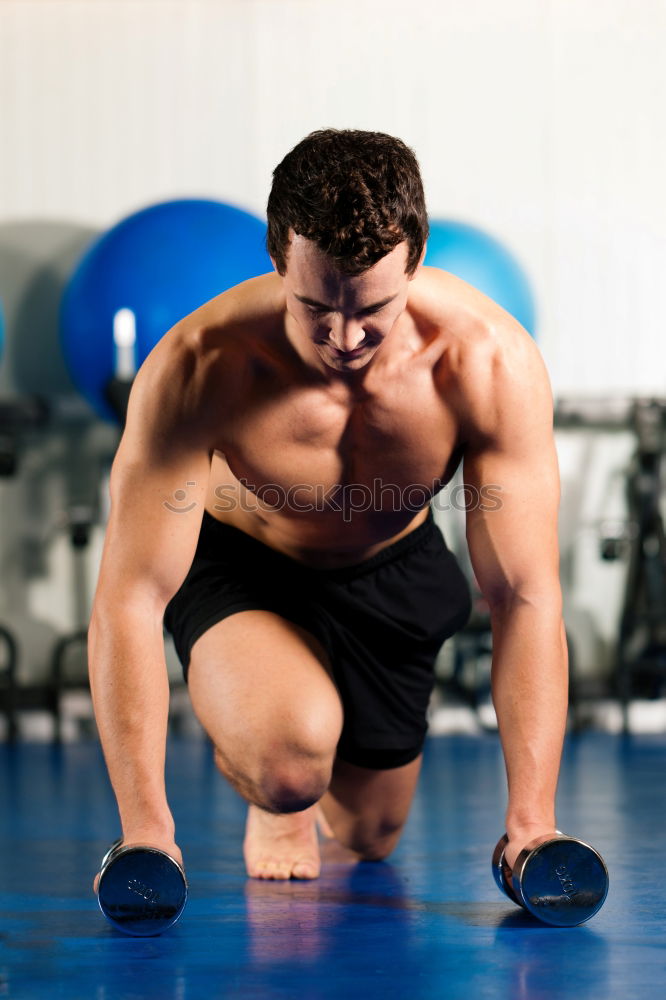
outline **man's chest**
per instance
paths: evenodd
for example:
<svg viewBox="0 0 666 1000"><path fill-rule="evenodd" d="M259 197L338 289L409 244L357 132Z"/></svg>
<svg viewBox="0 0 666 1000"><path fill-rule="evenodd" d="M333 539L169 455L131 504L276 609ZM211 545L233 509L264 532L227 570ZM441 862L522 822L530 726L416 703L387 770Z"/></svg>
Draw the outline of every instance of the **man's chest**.
<svg viewBox="0 0 666 1000"><path fill-rule="evenodd" d="M223 452L233 476L253 492L272 485L283 491L296 490L299 486L326 491L338 487L388 488L403 491L416 484L435 492L454 473L458 460L455 451L458 439L457 420L436 391L431 370L389 377L372 393L354 400L338 399L315 388L262 394L244 405L225 438Z"/></svg>

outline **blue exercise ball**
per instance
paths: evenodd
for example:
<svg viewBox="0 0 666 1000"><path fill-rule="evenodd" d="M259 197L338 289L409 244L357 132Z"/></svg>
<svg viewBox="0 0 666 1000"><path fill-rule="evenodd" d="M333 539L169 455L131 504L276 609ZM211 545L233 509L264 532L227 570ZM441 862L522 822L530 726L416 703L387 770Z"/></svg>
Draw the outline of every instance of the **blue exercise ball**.
<svg viewBox="0 0 666 1000"><path fill-rule="evenodd" d="M64 291L60 315L63 353L73 382L99 415L111 421L118 420L105 397L105 387L116 372L116 350L113 336L114 318L120 310L131 310L135 318L135 360L137 369L163 335L181 319L223 291L245 280L273 270L265 245L266 224L256 216L225 203L202 199L183 199L156 204L127 217L103 234L85 251Z"/></svg>
<svg viewBox="0 0 666 1000"><path fill-rule="evenodd" d="M477 288L509 312L531 335L535 336L535 303L529 280L516 258L500 241L477 227L456 221L430 219L430 234L424 263L450 272Z"/></svg>

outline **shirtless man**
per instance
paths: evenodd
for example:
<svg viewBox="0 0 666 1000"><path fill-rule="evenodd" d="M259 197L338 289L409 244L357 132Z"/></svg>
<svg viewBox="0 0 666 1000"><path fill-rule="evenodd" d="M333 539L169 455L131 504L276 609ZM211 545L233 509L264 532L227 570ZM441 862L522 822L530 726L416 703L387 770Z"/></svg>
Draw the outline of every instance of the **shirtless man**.
<svg viewBox="0 0 666 1000"><path fill-rule="evenodd" d="M247 873L258 878L316 878L321 870L316 821L359 859L384 859L396 845L408 815L420 768L434 660L444 638L465 624L469 611L468 585L432 518L430 501L463 462L468 546L475 575L491 609L493 637L492 687L508 778L507 861L511 865L526 842L555 835L555 795L567 709L567 656L561 610L557 532L559 485L549 382L538 350L526 331L494 302L451 274L422 265L428 228L418 164L403 142L379 133L327 130L305 137L275 170L268 208L268 246L276 272L240 283L181 320L156 346L137 374L110 482L111 508L89 634L90 676L97 722L126 844L153 844L183 862L163 781L169 692L164 656L163 622L171 632L186 672L193 708L214 746L218 769L249 803L244 849Z"/></svg>

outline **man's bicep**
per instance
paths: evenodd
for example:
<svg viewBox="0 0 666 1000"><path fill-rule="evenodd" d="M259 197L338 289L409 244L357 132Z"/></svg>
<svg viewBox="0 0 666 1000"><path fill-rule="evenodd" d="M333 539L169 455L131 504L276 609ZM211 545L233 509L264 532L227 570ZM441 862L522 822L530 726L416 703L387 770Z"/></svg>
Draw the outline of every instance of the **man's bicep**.
<svg viewBox="0 0 666 1000"><path fill-rule="evenodd" d="M110 510L99 577L98 594L113 598L139 592L165 605L184 579L195 551L203 514L212 451L205 407L184 409L180 402L185 389L165 383L168 370L163 375L140 372L132 392L126 426L112 467L110 481Z"/></svg>
<svg viewBox="0 0 666 1000"><path fill-rule="evenodd" d="M194 453L168 464L118 466L115 471L115 481L111 490L111 505L99 578L99 591L121 595L140 590L165 605L183 581L194 556L202 519L209 471L208 455Z"/></svg>
<svg viewBox="0 0 666 1000"><path fill-rule="evenodd" d="M471 562L480 588L490 604L498 604L516 595L528 599L540 600L552 592L553 585L558 582L559 566L557 527L560 488L557 458L552 434L544 430L539 433L523 435L514 442L496 442L485 447L469 451L464 457L463 472L467 501L466 533Z"/></svg>

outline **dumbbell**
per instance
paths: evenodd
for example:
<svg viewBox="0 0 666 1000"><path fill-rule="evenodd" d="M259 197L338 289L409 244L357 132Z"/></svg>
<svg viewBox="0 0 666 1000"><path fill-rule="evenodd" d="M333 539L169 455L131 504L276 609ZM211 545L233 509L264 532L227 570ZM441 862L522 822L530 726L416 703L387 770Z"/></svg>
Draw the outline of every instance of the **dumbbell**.
<svg viewBox="0 0 666 1000"><path fill-rule="evenodd" d="M184 871L180 864L167 853L156 848L140 846L122 847L122 837L113 844L102 860L97 895L100 910L116 928L127 934L135 936L148 936L159 935L173 925L180 917L187 899L188 887Z"/></svg>
<svg viewBox="0 0 666 1000"><path fill-rule="evenodd" d="M493 875L500 890L513 902L522 907L543 922L557 926L575 926L588 920L603 906L608 890L608 873L604 860L596 850L579 839L568 837L557 830L557 836L544 842L533 841L520 852L512 872L506 862L504 853L509 840L506 834L497 842L492 859Z"/></svg>

